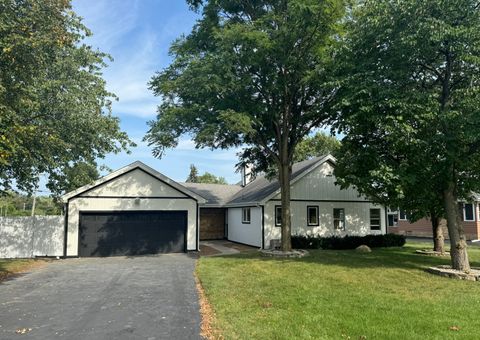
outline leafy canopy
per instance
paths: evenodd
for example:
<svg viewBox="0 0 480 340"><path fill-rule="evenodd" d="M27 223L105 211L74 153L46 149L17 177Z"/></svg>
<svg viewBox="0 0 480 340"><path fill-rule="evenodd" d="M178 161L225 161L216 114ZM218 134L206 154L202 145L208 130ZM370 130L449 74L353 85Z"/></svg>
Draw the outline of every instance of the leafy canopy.
<svg viewBox="0 0 480 340"><path fill-rule="evenodd" d="M323 132L317 132L315 135L305 137L296 147L294 157L294 161L297 162L328 154L336 156L339 149L340 149L341 143L336 137L329 135Z"/></svg>
<svg viewBox="0 0 480 340"><path fill-rule="evenodd" d="M18 189L32 191L38 180L38 175L44 173L56 178L64 176L63 170L79 162L92 163L108 153L119 151L133 145L124 132L120 131L118 118L111 116L111 100L114 96L107 91L101 72L106 65L104 61L109 56L84 44L82 39L91 33L72 10L70 0L26 0L22 1L5 0L0 3L0 192L9 189L14 182ZM54 182L48 182L50 190L55 191Z"/></svg>
<svg viewBox="0 0 480 340"><path fill-rule="evenodd" d="M457 197L468 199L473 191L480 189L480 111L480 80L478 74L480 67L480 15L477 1L467 0L444 1L440 0L414 0L398 1L381 0L364 2L354 10L354 19L349 24L338 69L344 80L338 95L341 101L337 108L341 112L337 126L347 135L342 141L341 157L336 170L340 179L345 185L352 184L358 187L360 191L381 202L398 199L397 203L412 208L424 204L435 205L449 180L455 180ZM416 202L410 202L420 197Z"/></svg>
<svg viewBox="0 0 480 340"><path fill-rule="evenodd" d="M173 63L152 78L150 85L155 94L162 97L163 102L159 109L157 120L151 122L146 139L154 148L154 155L161 157L167 148L175 147L181 134L192 133L197 147L224 148L243 146L245 150L240 155L243 160L254 164L258 170L263 170L270 164L280 162L280 150L282 143L288 148L287 163L292 161L294 146L314 128L324 123L327 116L327 108L334 94L334 87L327 83L327 69L332 57L327 47L334 43L333 34L337 31L336 23L343 13L343 2L335 0L247 1L220 0L216 1L190 1L191 6L200 12L202 16L190 34L175 41L171 48Z"/></svg>

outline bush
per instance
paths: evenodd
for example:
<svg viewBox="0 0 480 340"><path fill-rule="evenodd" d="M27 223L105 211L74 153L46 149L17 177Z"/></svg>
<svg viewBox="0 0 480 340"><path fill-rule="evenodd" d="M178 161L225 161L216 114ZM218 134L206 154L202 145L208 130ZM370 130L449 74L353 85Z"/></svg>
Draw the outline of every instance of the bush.
<svg viewBox="0 0 480 340"><path fill-rule="evenodd" d="M370 248L385 247L400 247L404 245L406 241L405 236L393 234L387 234L383 235L348 236L340 237L336 236L326 237L311 235L292 235L292 247L298 249L334 249L338 250L349 249L354 249L363 244L369 246Z"/></svg>

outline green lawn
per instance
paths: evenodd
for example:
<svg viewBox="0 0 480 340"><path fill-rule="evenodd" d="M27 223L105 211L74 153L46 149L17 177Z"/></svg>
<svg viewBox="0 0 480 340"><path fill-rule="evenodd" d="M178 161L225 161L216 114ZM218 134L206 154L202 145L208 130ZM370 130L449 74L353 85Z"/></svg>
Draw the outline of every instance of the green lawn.
<svg viewBox="0 0 480 340"><path fill-rule="evenodd" d="M311 251L311 256L305 259L285 260L262 258L255 253L224 257L200 257L197 271L207 297L216 315L213 326L227 339L442 339L451 338L480 339L480 282L459 281L435 276L424 272L425 267L438 264L448 264L450 259L430 257L414 254L414 248L429 248L429 244L414 244L399 248L374 249L372 253L364 254L353 251ZM470 257L473 265L480 266L480 248L470 248ZM449 330L452 326L460 327L459 331Z"/></svg>

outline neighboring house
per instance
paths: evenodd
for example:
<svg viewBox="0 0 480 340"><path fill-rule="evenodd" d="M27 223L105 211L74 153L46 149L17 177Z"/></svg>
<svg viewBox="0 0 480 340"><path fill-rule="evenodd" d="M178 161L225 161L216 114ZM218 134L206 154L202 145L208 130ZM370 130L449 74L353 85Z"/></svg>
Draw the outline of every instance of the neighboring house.
<svg viewBox="0 0 480 340"><path fill-rule="evenodd" d="M408 214L403 211L388 211L388 226L387 231L391 233L417 237L426 237L431 238L433 234L431 221L427 218L421 219L412 223L408 219ZM466 237L469 240L476 240L480 239L480 208L479 204L480 200L480 195L474 195L474 199L473 202L465 203L459 203L459 209L461 210L462 222ZM440 224L441 225L445 239L449 239L448 230L446 224L446 220L441 220Z"/></svg>
<svg viewBox="0 0 480 340"><path fill-rule="evenodd" d="M263 248L270 248L271 241L281 239L281 218L280 187L277 180L269 180L263 176L253 179L248 170L242 172L242 185L229 185L190 183L178 183L140 162L136 162L102 178L90 185L85 186L63 196L66 209L66 235L65 242L66 256L100 256L199 250L199 239L223 239ZM333 235L360 235L385 233L387 216L384 207L374 204L358 194L354 189L341 190L335 183L333 172L336 160L330 155L294 164L292 170L291 195L292 234Z"/></svg>

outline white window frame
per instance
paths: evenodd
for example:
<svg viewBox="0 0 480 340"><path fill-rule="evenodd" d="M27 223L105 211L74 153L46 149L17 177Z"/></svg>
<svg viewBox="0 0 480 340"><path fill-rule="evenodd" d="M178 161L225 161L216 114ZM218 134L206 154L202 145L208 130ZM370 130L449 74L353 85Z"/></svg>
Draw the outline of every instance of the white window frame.
<svg viewBox="0 0 480 340"><path fill-rule="evenodd" d="M310 226L319 226L319 206L307 206L307 225ZM316 222L312 223L310 221L310 210L314 210L316 212L314 212L316 220Z"/></svg>
<svg viewBox="0 0 480 340"><path fill-rule="evenodd" d="M398 215L398 221L407 221L408 219L408 214L403 210L399 210ZM401 217L402 211L403 213L405 217L406 218L401 218Z"/></svg>
<svg viewBox="0 0 480 340"><path fill-rule="evenodd" d="M379 231L381 231L382 224L381 221L382 220L381 213L381 209L379 208L370 208L369 212L370 222L370 230ZM373 218L376 220L378 219L378 225L376 224L372 224L372 212L373 210L378 211L378 218ZM373 228L374 227L376 228Z"/></svg>
<svg viewBox="0 0 480 340"><path fill-rule="evenodd" d="M472 222L476 221L475 214L476 216L476 212L475 205L472 203L463 203L463 221L468 222ZM472 215L473 219L466 219L466 205L468 205L472 206Z"/></svg>
<svg viewBox="0 0 480 340"><path fill-rule="evenodd" d="M242 209L242 224L250 224L251 222L251 208L249 207L245 207L243 208Z"/></svg>
<svg viewBox="0 0 480 340"><path fill-rule="evenodd" d="M334 208L332 218L333 216L333 226L334 230L345 231L346 229L346 221L345 223L346 217L345 212L345 208ZM335 211L338 210L343 211L343 219L342 217L338 218L335 217ZM342 227L337 228L335 222L338 221L343 223L338 226L342 225ZM340 213L340 216L342 216L342 213Z"/></svg>

